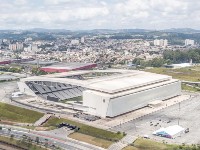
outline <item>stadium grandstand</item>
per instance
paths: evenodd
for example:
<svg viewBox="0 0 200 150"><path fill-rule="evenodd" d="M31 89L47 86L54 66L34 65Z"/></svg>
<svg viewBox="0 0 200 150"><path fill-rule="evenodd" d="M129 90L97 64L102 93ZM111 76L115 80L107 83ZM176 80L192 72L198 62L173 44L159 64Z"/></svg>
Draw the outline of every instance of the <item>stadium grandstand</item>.
<svg viewBox="0 0 200 150"><path fill-rule="evenodd" d="M79 70L87 70L93 68L97 66L97 64L93 63L80 63L75 62L71 63L56 63L52 65L39 68L41 69L39 70L42 70L46 72L65 72Z"/></svg>
<svg viewBox="0 0 200 150"><path fill-rule="evenodd" d="M22 79L18 83L19 88L21 92L25 94L34 96L38 96L48 101L62 102L75 101L79 100L81 105L84 109L83 112L93 115L103 117L114 117L134 110L148 105L150 102L158 100L166 100L173 97L177 96L181 94L181 81L173 79L169 76L156 74L133 70L118 70L112 69L110 70L91 70L89 71L83 70L67 72L51 74L40 76L35 76Z"/></svg>

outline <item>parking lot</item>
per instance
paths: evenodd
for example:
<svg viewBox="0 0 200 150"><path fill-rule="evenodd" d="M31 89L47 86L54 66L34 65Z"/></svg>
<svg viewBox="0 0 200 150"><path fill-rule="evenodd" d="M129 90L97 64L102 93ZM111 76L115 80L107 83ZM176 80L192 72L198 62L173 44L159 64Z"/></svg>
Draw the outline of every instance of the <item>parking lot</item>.
<svg viewBox="0 0 200 150"><path fill-rule="evenodd" d="M4 82L0 83L0 101L10 101L10 97L12 92L14 92L18 90L18 86L16 81L11 81L9 82Z"/></svg>
<svg viewBox="0 0 200 150"><path fill-rule="evenodd" d="M194 95L188 100L186 100L182 102L153 113L137 119L117 126L113 128L112 129L112 130L125 132L133 135L142 136L147 135L152 139L162 141L164 140L169 143L179 143L192 144L192 143L196 144L200 144L200 137L199 139L200 129L199 127L200 123L200 95ZM190 133L183 133L178 136L174 139L169 139L152 135L153 131L157 130L162 127L167 127L173 125L178 125L178 124L184 128L189 128Z"/></svg>

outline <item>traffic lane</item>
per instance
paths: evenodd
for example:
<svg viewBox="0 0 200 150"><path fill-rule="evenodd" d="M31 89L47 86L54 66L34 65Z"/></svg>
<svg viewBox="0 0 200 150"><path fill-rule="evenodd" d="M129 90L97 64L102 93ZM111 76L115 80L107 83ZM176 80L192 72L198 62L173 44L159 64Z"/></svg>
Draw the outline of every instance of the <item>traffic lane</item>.
<svg viewBox="0 0 200 150"><path fill-rule="evenodd" d="M39 136L34 134L21 131L13 130L9 131L4 129L0 132L1 135L5 135L9 136L14 135L14 138L21 139L23 139L23 136L26 135L28 137L32 137L30 138L34 140L35 139L37 138L35 137L39 137L40 142L44 143L48 143L48 145L54 145L64 149L77 150L82 150L82 149L75 147L73 147L77 145L71 146L73 145L68 145L70 144L64 141L58 141L58 139L50 139L46 137Z"/></svg>

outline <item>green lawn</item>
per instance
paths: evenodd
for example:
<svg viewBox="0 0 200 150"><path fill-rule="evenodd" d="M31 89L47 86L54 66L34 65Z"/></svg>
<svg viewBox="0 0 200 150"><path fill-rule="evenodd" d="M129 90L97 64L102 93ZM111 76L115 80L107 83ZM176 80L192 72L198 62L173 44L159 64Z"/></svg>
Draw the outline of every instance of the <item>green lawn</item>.
<svg viewBox="0 0 200 150"><path fill-rule="evenodd" d="M193 149L195 147L190 146L174 145L167 144L159 142L154 141L147 139L137 139L134 143L124 148L123 150L193 150ZM195 150L196 150L198 149L194 149ZM197 148L196 146L195 148Z"/></svg>
<svg viewBox="0 0 200 150"><path fill-rule="evenodd" d="M145 71L159 74L163 74L172 76L173 78L183 80L196 82L200 82L200 66L196 66L194 67L189 67L177 69L164 68L160 67L162 68L153 68L145 70ZM194 87L189 86L185 84L182 84L182 90L197 92L199 92L200 90Z"/></svg>
<svg viewBox="0 0 200 150"><path fill-rule="evenodd" d="M0 102L0 120L6 121L10 121L24 123L33 123L43 116L43 114L38 112L22 108L7 104L3 103Z"/></svg>
<svg viewBox="0 0 200 150"><path fill-rule="evenodd" d="M187 146L179 145L172 145L159 142L154 141L147 139L137 139L134 143L129 146L126 147L122 150L200 150L200 148L196 145L189 146L185 145Z"/></svg>
<svg viewBox="0 0 200 150"><path fill-rule="evenodd" d="M50 118L44 126L49 127L54 127L54 128L60 123L64 122L69 123L69 124L78 126L81 129L77 131L77 132L88 135L102 139L108 140L111 141L116 141L120 140L123 136L122 134L119 134L112 132L97 128L90 126L80 123L70 120L61 118L62 119L56 118L52 118L54 117Z"/></svg>
<svg viewBox="0 0 200 150"><path fill-rule="evenodd" d="M106 140L102 139L87 135L80 133L77 132L70 134L69 137L75 139L79 141L81 141L94 145L104 148L108 148L112 143L113 145L113 142Z"/></svg>
<svg viewBox="0 0 200 150"><path fill-rule="evenodd" d="M200 90L200 89L198 89L194 87L189 86L185 84L182 84L182 90L191 91L195 92L199 92Z"/></svg>
<svg viewBox="0 0 200 150"><path fill-rule="evenodd" d="M34 145L30 143L23 142L18 140L14 140L16 139L6 137L0 136L0 141L6 142L10 144L18 146L25 149L32 150L48 150L44 148L43 148L39 146Z"/></svg>
<svg viewBox="0 0 200 150"><path fill-rule="evenodd" d="M76 97L64 100L63 100L59 102L66 103L68 102L71 101L69 102L73 101L77 101L81 102L82 100L82 96L78 96L80 97Z"/></svg>
<svg viewBox="0 0 200 150"><path fill-rule="evenodd" d="M138 139L134 142L133 147L134 147L140 150L169 150L173 149L173 146L158 142L152 141L153 140L142 139Z"/></svg>
<svg viewBox="0 0 200 150"><path fill-rule="evenodd" d="M176 79L184 80L189 81L199 82L200 80L200 66L196 66L194 67L189 67L177 69L164 68L160 67L162 68L155 68L147 69L144 71L155 73L169 75Z"/></svg>

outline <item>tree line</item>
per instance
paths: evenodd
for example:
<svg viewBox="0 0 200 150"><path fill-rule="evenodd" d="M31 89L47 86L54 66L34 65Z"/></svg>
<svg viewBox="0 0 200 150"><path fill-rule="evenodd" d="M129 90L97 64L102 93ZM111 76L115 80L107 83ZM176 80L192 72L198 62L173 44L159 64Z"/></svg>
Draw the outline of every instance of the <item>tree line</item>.
<svg viewBox="0 0 200 150"><path fill-rule="evenodd" d="M166 64L167 65L181 63L189 63L191 59L193 63L200 63L200 49L191 49L193 50L182 51L178 50L176 51L172 51L168 50L163 52L163 58L155 58L151 60L147 61L144 60L139 58L135 58L132 62L134 64L138 67L142 68L149 67L160 67Z"/></svg>

